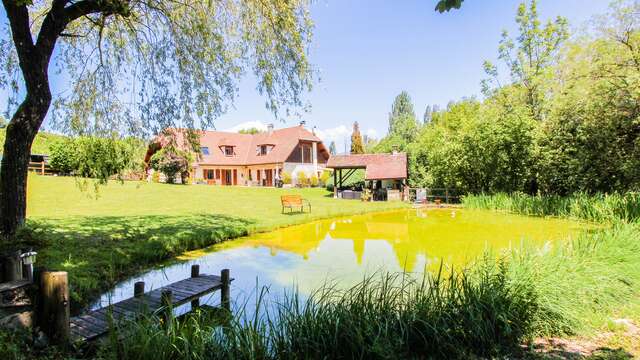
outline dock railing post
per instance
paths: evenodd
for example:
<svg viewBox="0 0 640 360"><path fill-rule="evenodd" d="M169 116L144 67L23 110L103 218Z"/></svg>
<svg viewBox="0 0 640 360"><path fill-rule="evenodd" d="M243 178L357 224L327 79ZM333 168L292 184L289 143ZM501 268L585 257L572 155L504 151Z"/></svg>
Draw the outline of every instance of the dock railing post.
<svg viewBox="0 0 640 360"><path fill-rule="evenodd" d="M221 280L222 284L221 293L221 307L225 309L229 312L231 311L230 306L230 274L229 269L223 269L221 272Z"/></svg>
<svg viewBox="0 0 640 360"><path fill-rule="evenodd" d="M172 321L172 304L173 296L171 290L163 290L161 294L161 303L163 308L162 313L162 318L166 326L170 326L170 321Z"/></svg>
<svg viewBox="0 0 640 360"><path fill-rule="evenodd" d="M191 266L191 278L195 278L200 276L200 269L199 265L195 264ZM200 302L199 297L191 301L191 306L192 310L197 308L200 306Z"/></svg>
<svg viewBox="0 0 640 360"><path fill-rule="evenodd" d="M134 296L135 298L139 298L143 296L145 291L145 282L141 281L137 281L139 282L135 282L134 287Z"/></svg>
<svg viewBox="0 0 640 360"><path fill-rule="evenodd" d="M69 300L68 277L67 272L57 271L46 271L41 274L40 288L42 305L42 313L39 320L45 332L54 343L61 344L67 344L69 340L70 328L70 311Z"/></svg>

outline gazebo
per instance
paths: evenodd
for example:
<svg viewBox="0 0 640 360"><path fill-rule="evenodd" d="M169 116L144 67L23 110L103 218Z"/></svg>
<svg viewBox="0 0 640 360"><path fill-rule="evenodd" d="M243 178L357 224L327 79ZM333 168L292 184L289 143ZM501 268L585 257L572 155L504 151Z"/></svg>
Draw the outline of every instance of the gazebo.
<svg viewBox="0 0 640 360"><path fill-rule="evenodd" d="M344 182L348 179L359 169L365 169L365 174L364 179L368 188L372 190L374 196L374 200L404 200L406 196L408 172L407 167L407 154L395 152L391 154L365 154L343 155L334 155L330 157L326 167L333 169L334 181L334 197L346 197L341 194Z"/></svg>

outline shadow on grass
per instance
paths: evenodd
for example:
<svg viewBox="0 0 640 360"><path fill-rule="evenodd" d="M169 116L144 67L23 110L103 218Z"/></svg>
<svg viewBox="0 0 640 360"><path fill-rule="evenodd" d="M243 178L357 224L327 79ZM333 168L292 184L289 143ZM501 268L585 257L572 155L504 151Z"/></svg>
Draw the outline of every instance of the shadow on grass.
<svg viewBox="0 0 640 360"><path fill-rule="evenodd" d="M256 223L250 219L220 215L206 214L194 214L192 215L170 216L153 215L149 216L73 217L61 219L30 219L19 236L23 245L33 247L39 252L37 265L46 269L68 271L73 309L77 309L86 305L117 282L140 271L146 270L185 251L206 247L228 239L246 235L249 228Z"/></svg>

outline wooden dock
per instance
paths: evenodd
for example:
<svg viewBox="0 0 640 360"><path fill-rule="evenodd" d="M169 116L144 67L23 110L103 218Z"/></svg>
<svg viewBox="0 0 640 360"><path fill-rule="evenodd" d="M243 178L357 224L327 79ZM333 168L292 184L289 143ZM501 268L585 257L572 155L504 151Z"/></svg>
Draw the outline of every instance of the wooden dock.
<svg viewBox="0 0 640 360"><path fill-rule="evenodd" d="M115 324L123 320L134 320L145 314L149 314L161 311L167 311L190 301L193 307L199 306L199 298L217 290L221 290L221 306L229 311L229 285L232 280L227 269L223 270L220 276L212 275L200 275L198 265L193 265L191 277L145 293L144 288L144 283L139 282L135 284L134 297L112 304L106 307L71 318L69 324L69 330L70 340L77 342L84 342L96 339L106 334L110 328L110 324Z"/></svg>

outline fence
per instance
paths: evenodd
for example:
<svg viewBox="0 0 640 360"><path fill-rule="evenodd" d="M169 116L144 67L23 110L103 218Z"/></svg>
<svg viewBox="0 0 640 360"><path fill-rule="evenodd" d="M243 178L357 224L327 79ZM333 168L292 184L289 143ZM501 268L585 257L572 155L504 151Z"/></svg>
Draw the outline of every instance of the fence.
<svg viewBox="0 0 640 360"><path fill-rule="evenodd" d="M52 174L58 173L52 169L51 168L49 164L44 161L40 161L42 162L30 162L28 168L29 171L35 172L41 175L54 175Z"/></svg>
<svg viewBox="0 0 640 360"><path fill-rule="evenodd" d="M417 203L441 202L446 203L459 203L460 199L460 195L455 189L445 188L410 188L410 200Z"/></svg>

